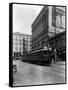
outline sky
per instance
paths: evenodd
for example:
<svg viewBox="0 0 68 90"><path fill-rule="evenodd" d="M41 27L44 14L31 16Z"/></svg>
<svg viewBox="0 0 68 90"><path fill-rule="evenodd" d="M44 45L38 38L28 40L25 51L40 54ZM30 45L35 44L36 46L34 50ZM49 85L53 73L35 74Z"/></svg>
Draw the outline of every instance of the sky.
<svg viewBox="0 0 68 90"><path fill-rule="evenodd" d="M13 32L18 32L26 34L30 34L31 35L32 34L32 30L31 26L34 21L40 12L42 10L43 6L31 5L17 4L13 4Z"/></svg>

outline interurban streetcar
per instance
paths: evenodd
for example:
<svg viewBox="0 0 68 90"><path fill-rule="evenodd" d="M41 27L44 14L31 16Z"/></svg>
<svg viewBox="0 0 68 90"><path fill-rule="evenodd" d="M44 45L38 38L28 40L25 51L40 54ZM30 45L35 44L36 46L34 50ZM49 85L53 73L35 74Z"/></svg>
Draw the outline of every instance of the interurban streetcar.
<svg viewBox="0 0 68 90"><path fill-rule="evenodd" d="M50 64L52 60L52 54L53 56L52 52L53 52L51 48L49 47L43 47L45 48L41 49L29 52L29 53L23 55L22 60L28 62L37 63Z"/></svg>

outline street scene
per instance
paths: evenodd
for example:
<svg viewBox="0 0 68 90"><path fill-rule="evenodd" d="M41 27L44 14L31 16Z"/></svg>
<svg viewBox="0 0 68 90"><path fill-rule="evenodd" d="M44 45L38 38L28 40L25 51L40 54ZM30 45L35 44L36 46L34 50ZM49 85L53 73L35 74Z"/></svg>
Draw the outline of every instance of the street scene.
<svg viewBox="0 0 68 90"><path fill-rule="evenodd" d="M13 61L12 59L13 65L12 64L13 78L13 86L18 86L41 85L64 84L66 83L66 25L65 21L66 15L66 7L64 6L57 6L37 5L39 6L30 4L29 5L25 4L19 5L21 4L13 4L13 51L12 55Z"/></svg>

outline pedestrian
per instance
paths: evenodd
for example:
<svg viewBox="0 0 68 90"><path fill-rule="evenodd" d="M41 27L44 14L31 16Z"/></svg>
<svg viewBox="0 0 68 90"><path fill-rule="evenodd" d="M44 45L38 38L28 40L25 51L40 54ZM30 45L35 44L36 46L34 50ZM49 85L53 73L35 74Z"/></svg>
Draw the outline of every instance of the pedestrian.
<svg viewBox="0 0 68 90"><path fill-rule="evenodd" d="M57 58L57 51L55 47L54 52L54 64L56 62Z"/></svg>

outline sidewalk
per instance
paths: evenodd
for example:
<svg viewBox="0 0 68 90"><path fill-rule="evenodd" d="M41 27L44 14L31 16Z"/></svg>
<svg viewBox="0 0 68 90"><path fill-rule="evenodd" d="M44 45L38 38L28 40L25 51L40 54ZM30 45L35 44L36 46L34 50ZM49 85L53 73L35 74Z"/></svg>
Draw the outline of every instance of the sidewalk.
<svg viewBox="0 0 68 90"><path fill-rule="evenodd" d="M67 63L64 61L56 61L55 63L57 64L64 65Z"/></svg>

